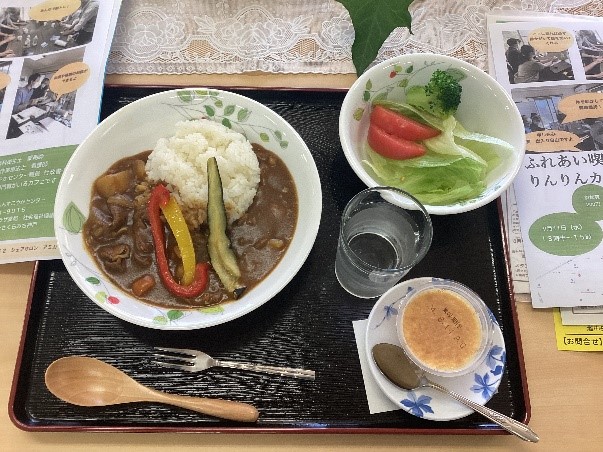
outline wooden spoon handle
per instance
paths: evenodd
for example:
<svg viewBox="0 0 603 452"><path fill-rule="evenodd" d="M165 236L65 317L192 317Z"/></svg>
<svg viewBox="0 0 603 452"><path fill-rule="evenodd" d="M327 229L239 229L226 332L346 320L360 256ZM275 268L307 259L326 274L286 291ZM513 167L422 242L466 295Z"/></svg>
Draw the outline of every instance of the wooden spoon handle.
<svg viewBox="0 0 603 452"><path fill-rule="evenodd" d="M230 420L245 422L254 422L258 419L259 413L257 409L252 405L245 403L219 399L197 397L183 396L153 391L155 396L155 401L172 405L217 417Z"/></svg>

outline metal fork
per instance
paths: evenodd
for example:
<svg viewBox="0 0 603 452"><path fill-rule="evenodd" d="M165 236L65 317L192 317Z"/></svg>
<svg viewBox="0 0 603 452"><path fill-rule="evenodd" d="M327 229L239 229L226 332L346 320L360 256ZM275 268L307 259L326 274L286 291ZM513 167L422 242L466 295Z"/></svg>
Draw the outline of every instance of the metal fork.
<svg viewBox="0 0 603 452"><path fill-rule="evenodd" d="M302 379L315 380L315 371L295 368L273 366L254 363L249 363L220 360L213 358L205 353L197 350L160 347L154 348L161 353L154 353L153 356L161 360L152 361L160 366L192 372L199 372L212 367L224 367L271 374Z"/></svg>

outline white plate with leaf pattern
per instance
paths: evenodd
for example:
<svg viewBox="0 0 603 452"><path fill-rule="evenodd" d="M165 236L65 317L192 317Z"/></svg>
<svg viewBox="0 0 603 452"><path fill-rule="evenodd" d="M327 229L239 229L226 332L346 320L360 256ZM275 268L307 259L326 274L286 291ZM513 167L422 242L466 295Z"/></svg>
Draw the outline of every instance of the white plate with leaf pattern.
<svg viewBox="0 0 603 452"><path fill-rule="evenodd" d="M487 174L483 192L472 198L441 205L423 203L427 211L433 215L457 214L478 208L498 198L512 182L520 169L525 151L525 134L521 116L510 94L492 77L480 69L464 61L449 56L426 53L418 53L397 56L369 68L351 86L343 101L339 119L339 134L344 155L355 173L369 187L384 185L376 173L365 163L367 159L366 142L372 103L377 100L405 101L406 91L410 86L427 84L433 72L438 69L455 73L463 88L461 103L455 117L466 129L501 139L512 145L513 152L505 151L500 163Z"/></svg>
<svg viewBox="0 0 603 452"><path fill-rule="evenodd" d="M265 303L283 289L301 268L314 244L320 222L322 207L322 192L317 168L308 147L292 126L276 113L261 103L240 95L217 89L189 88L162 92L143 98L125 106L102 121L77 148L65 168L58 187L54 212L54 228L63 262L71 276L83 292L98 305L118 318L145 327L169 330L188 330L208 327L224 323L247 314ZM261 282L238 300L211 307L187 310L161 308L144 303L126 293L107 278L85 248L81 231L89 210L91 191L93 181L119 159L152 149L160 137L168 137L174 134L176 121L206 117L244 134L253 143L259 143L282 158L292 175L297 188L299 210L296 231L287 251L275 269Z"/></svg>
<svg viewBox="0 0 603 452"><path fill-rule="evenodd" d="M372 358L371 349L378 343L388 343L399 345L396 322L398 302L410 291L437 282L438 278L424 277L401 282L388 291L377 302L368 317L365 346L370 370L378 385L387 397L400 408L415 416L429 420L444 421L459 419L473 413L471 409L434 389L428 388L421 388L410 391L400 388L389 381L380 371ZM493 324L493 339L485 359L475 370L467 374L455 377L441 377L429 375L430 379L482 405L488 402L497 391L503 376L506 358L506 350L501 330L494 316L490 312L490 320Z"/></svg>

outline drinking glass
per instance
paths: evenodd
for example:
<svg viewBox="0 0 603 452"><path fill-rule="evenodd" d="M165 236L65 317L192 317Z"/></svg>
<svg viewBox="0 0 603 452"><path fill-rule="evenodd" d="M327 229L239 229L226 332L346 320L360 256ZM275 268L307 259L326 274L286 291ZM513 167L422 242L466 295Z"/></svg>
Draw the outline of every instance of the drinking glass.
<svg viewBox="0 0 603 452"><path fill-rule="evenodd" d="M416 198L402 190L390 187L372 187L364 190L353 197L346 206L342 215L335 265L336 276L341 286L351 294L360 298L371 298L380 296L393 286L424 257L431 245L433 230L430 217L424 207Z"/></svg>

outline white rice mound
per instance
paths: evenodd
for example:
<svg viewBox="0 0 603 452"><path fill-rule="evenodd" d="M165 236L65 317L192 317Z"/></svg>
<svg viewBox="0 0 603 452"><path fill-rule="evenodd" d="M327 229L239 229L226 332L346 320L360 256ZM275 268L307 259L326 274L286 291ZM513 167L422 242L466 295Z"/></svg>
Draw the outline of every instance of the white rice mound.
<svg viewBox="0 0 603 452"><path fill-rule="evenodd" d="M242 216L253 202L260 179L260 169L257 157L245 136L226 127L219 123L205 119L181 121L176 124L176 133L173 137L159 139L154 149L149 155L146 165L146 170L149 181L154 184L163 182L178 202L189 227L197 227L206 221L208 192L207 161L210 157L216 157L223 187L223 194L227 217L229 224Z"/></svg>

